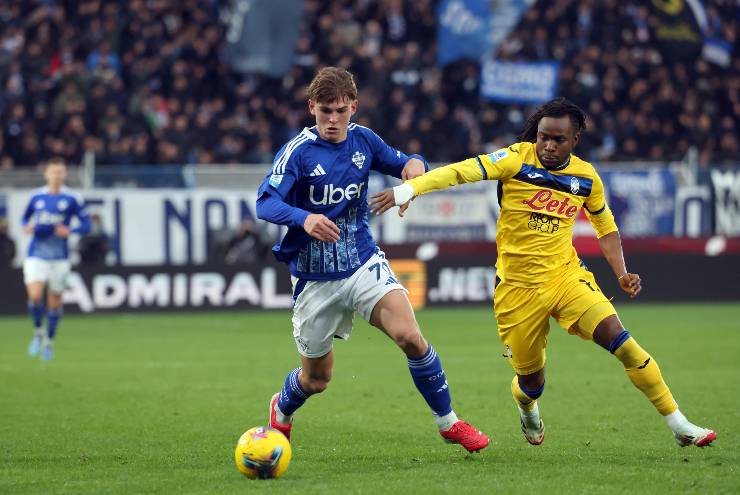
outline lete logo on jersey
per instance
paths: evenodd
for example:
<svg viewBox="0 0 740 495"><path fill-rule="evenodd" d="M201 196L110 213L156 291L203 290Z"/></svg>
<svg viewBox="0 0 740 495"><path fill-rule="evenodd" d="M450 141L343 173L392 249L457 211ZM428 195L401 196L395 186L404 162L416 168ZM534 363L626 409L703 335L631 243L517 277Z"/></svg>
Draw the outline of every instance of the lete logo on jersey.
<svg viewBox="0 0 740 495"><path fill-rule="evenodd" d="M544 210L551 213L556 213L570 218L574 217L578 210L578 206L569 204L569 198L565 197L562 201L556 199L552 199L553 193L548 190L538 190L529 200L523 200L522 203L527 205L533 210L537 211Z"/></svg>

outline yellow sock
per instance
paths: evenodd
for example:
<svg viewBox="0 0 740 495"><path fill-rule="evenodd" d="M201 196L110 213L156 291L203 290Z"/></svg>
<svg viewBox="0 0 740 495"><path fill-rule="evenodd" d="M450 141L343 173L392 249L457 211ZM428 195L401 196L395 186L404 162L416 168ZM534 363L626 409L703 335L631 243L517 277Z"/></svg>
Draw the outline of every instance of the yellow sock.
<svg viewBox="0 0 740 495"><path fill-rule="evenodd" d="M534 400L525 394L521 389L519 385L517 375L515 375L512 381L511 385L511 389L513 397L516 403L524 410L528 412L532 410L536 404L536 400Z"/></svg>
<svg viewBox="0 0 740 495"><path fill-rule="evenodd" d="M629 378L636 387L641 390L663 416L673 413L678 407L668 387L662 377L658 364L631 336L620 347L614 351L614 355L622 362Z"/></svg>

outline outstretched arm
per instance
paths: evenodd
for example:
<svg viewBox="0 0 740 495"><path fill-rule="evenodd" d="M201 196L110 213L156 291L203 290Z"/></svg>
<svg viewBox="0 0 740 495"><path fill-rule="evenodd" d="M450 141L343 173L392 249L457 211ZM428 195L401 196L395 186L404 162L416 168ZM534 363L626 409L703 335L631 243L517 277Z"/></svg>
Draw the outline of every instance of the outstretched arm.
<svg viewBox="0 0 740 495"><path fill-rule="evenodd" d="M620 236L618 231L613 231L599 238L599 245L605 257L616 276L621 287L631 298L635 298L641 291L641 279L639 275L627 271L624 259Z"/></svg>
<svg viewBox="0 0 740 495"><path fill-rule="evenodd" d="M476 182L488 178L485 169L481 163L478 157L441 167L415 178L409 177L408 181L400 185L373 195L370 200L371 212L378 216L394 206L402 206L398 213L402 217L410 202L415 196L465 183Z"/></svg>

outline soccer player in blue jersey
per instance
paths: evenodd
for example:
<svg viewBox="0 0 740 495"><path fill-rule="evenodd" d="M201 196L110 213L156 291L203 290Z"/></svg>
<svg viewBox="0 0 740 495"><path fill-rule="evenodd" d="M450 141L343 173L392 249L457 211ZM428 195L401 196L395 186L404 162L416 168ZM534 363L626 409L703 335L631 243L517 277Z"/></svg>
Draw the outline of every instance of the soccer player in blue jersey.
<svg viewBox="0 0 740 495"><path fill-rule="evenodd" d="M413 382L431 409L441 435L448 443L458 443L471 452L485 448L491 442L487 436L456 416L452 408L450 391L439 356L421 334L405 289L397 280L386 259L373 240L368 223L367 184L371 170L407 180L421 175L429 168L422 156L405 154L390 147L370 129L349 122L358 107L357 90L352 75L344 69L328 67L318 72L308 88L308 107L316 122L314 127L305 129L280 149L258 193L257 214L259 218L289 227L285 236L273 249L276 259L289 264L293 285L293 332L302 365L288 373L282 389L270 402L270 425L290 438L293 414L312 395L325 390L331 378L334 358L332 347L334 338L349 339L355 310L371 324L386 333L405 353Z"/></svg>
<svg viewBox="0 0 740 495"><path fill-rule="evenodd" d="M63 186L66 175L66 166L62 160L52 160L47 164L44 174L48 185L34 192L22 217L24 231L33 236L23 268L28 298L28 308L34 324L34 335L28 349L29 356L37 356L41 351L41 359L48 361L53 358L53 340L62 315L62 295L70 268L67 239L71 233L86 234L90 227L90 220L84 209L81 197ZM47 324L46 333L42 329L44 312L43 295L47 287ZM73 228L69 227L74 216L79 220L79 225Z"/></svg>

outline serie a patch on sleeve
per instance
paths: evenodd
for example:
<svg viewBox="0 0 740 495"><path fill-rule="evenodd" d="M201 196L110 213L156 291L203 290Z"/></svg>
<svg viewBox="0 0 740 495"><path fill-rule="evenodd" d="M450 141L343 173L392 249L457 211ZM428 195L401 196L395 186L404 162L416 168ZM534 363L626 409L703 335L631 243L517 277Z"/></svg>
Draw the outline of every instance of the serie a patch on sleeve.
<svg viewBox="0 0 740 495"><path fill-rule="evenodd" d="M508 152L504 149L502 149L488 155L492 162L494 163L508 156Z"/></svg>
<svg viewBox="0 0 740 495"><path fill-rule="evenodd" d="M269 180L269 184L273 187L277 189L283 179L283 175L281 174L272 174Z"/></svg>

